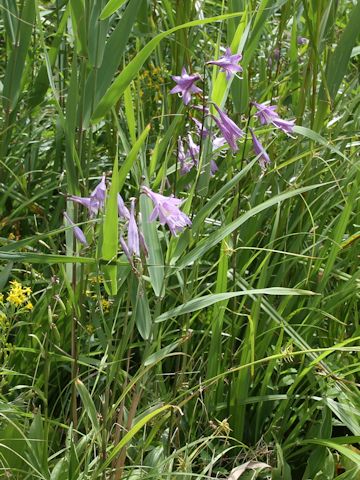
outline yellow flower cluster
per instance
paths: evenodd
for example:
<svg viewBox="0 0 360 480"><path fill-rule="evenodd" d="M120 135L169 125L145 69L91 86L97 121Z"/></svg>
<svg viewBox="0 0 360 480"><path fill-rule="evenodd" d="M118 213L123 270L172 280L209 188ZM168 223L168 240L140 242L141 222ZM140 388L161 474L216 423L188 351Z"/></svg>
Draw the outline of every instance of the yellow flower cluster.
<svg viewBox="0 0 360 480"><path fill-rule="evenodd" d="M91 284L95 284L99 283L100 284L104 283L104 276L102 275L97 275L99 276L94 276L90 277L90 282Z"/></svg>
<svg viewBox="0 0 360 480"><path fill-rule="evenodd" d="M156 101L162 100L162 87L165 82L164 78L166 75L167 71L163 68L150 65L149 70L145 70L139 77L142 85L140 92L140 96L142 97L145 91L152 91L151 94Z"/></svg>
<svg viewBox="0 0 360 480"><path fill-rule="evenodd" d="M101 301L101 305L104 312L104 313L108 313L110 309L111 305L111 302L108 300L104 298L102 298Z"/></svg>
<svg viewBox="0 0 360 480"><path fill-rule="evenodd" d="M17 307L19 307L26 303L25 308L29 310L33 310L33 304L29 301L29 297L32 291L30 287L23 287L21 283L15 280L10 282L11 287L7 296L6 299L9 303Z"/></svg>

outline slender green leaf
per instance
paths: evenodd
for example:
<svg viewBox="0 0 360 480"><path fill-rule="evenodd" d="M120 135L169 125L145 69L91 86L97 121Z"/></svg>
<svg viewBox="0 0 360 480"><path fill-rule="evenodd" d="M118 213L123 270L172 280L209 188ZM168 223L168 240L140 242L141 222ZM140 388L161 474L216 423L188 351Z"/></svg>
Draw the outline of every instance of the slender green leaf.
<svg viewBox="0 0 360 480"><path fill-rule="evenodd" d="M100 20L103 20L107 18L111 15L123 5L127 0L109 0L101 12L100 16Z"/></svg>
<svg viewBox="0 0 360 480"><path fill-rule="evenodd" d="M216 303L239 296L250 295L316 295L315 293L307 290L296 289L277 287L268 287L270 288L246 290L241 291L207 295L199 298L194 299L169 311L162 314L154 320L158 323L177 316L182 315L206 308Z"/></svg>

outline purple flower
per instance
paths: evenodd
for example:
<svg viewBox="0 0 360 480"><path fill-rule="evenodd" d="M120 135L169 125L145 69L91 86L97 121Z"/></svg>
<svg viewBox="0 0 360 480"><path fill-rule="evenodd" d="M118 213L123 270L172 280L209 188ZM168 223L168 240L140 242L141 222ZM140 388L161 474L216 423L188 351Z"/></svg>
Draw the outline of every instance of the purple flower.
<svg viewBox="0 0 360 480"><path fill-rule="evenodd" d="M241 66L238 64L242 58L242 54L231 54L231 48L226 48L225 54L217 60L207 62L207 64L212 65L216 65L220 67L222 72L226 72L226 79L229 81L232 75L243 70Z"/></svg>
<svg viewBox="0 0 360 480"><path fill-rule="evenodd" d="M274 58L276 61L279 60L280 56L280 50L277 46L275 49L274 47L273 54Z"/></svg>
<svg viewBox="0 0 360 480"><path fill-rule="evenodd" d="M81 229L76 225L74 223L65 211L63 214L67 222L72 228L75 238L81 243L86 246L88 246L88 244L85 236Z"/></svg>
<svg viewBox="0 0 360 480"><path fill-rule="evenodd" d="M90 218L98 214L98 213L100 206L100 202L96 198L88 197L82 197L73 195L68 197L68 199L74 202L82 205L88 209Z"/></svg>
<svg viewBox="0 0 360 480"><path fill-rule="evenodd" d="M295 120L285 120L280 118L276 119L272 122L275 127L279 128L286 133L292 133L295 124Z"/></svg>
<svg viewBox="0 0 360 480"><path fill-rule="evenodd" d="M229 145L231 149L235 152L239 149L236 143L237 139L243 137L245 133L224 113L215 103L214 106L218 113L220 118L213 116L214 119L223 136Z"/></svg>
<svg viewBox="0 0 360 480"><path fill-rule="evenodd" d="M259 111L254 114L259 118L261 125L268 124L272 124L286 133L291 133L295 124L295 120L284 120L280 118L276 111L277 106L266 105L263 103L252 102Z"/></svg>
<svg viewBox="0 0 360 480"><path fill-rule="evenodd" d="M191 117L191 118L195 124L196 132L199 137L205 138L209 135L209 131L203 125L199 120L193 117Z"/></svg>
<svg viewBox="0 0 360 480"><path fill-rule="evenodd" d="M188 105L191 99L191 93L200 93L203 91L195 85L195 82L201 79L200 74L188 75L184 66L182 70L181 76L172 76L173 80L178 84L169 92L172 94L179 93L182 98L185 105Z"/></svg>
<svg viewBox="0 0 360 480"><path fill-rule="evenodd" d="M96 199L99 203L99 208L102 208L105 202L106 194L106 187L105 176L104 173L100 182L95 188L91 194L90 196L92 199Z"/></svg>
<svg viewBox="0 0 360 480"><path fill-rule="evenodd" d="M181 175L184 175L190 171L194 165L193 162L192 163L188 154L185 154L184 146L182 141L180 137L178 139L178 160L180 164L180 171Z"/></svg>
<svg viewBox="0 0 360 480"><path fill-rule="evenodd" d="M297 44L299 45L303 45L307 43L308 42L307 38L299 36L297 38Z"/></svg>
<svg viewBox="0 0 360 480"><path fill-rule="evenodd" d="M167 197L152 191L147 186L143 186L141 191L151 199L154 205L154 209L149 217L149 221L153 221L158 217L161 225L167 224L172 234L177 236L177 233L182 231L186 226L190 226L191 222L187 215L180 211L179 207L182 203L182 200L172 197Z"/></svg>
<svg viewBox="0 0 360 480"><path fill-rule="evenodd" d="M218 167L215 161L214 160L210 160L210 170L211 176L214 176L217 171L218 171Z"/></svg>
<svg viewBox="0 0 360 480"><path fill-rule="evenodd" d="M128 228L128 248L131 256L132 255L140 256L139 238L139 234L138 229L135 218L135 199L131 199L131 207L129 223Z"/></svg>
<svg viewBox="0 0 360 480"><path fill-rule="evenodd" d="M263 146L254 133L252 129L250 129L251 134L254 148L254 151L256 156L260 155L259 160L260 168L265 169L270 162L270 159L266 151Z"/></svg>
<svg viewBox="0 0 360 480"><path fill-rule="evenodd" d="M88 209L90 218L98 214L99 210L104 206L106 195L106 188L105 175L103 175L101 180L99 184L95 188L89 197L82 197L74 195L69 196L68 199L74 202L82 205Z"/></svg>
<svg viewBox="0 0 360 480"><path fill-rule="evenodd" d="M139 233L139 238L140 246L146 258L147 256L148 258L148 248L143 234L140 230Z"/></svg>
<svg viewBox="0 0 360 480"><path fill-rule="evenodd" d="M191 108L193 108L202 112L203 114L208 115L210 114L210 109L205 105L191 105Z"/></svg>
<svg viewBox="0 0 360 480"><path fill-rule="evenodd" d="M191 158L192 159L195 166L198 164L198 158L200 150L200 147L194 143L191 134L188 134L187 140L188 146L189 148L188 153Z"/></svg>
<svg viewBox="0 0 360 480"><path fill-rule="evenodd" d="M123 250L130 264L134 263L128 247L123 237L120 234L120 243Z"/></svg>
<svg viewBox="0 0 360 480"><path fill-rule="evenodd" d="M129 221L130 219L130 213L128 209L125 205L123 200L120 194L118 194L117 197L118 215L125 220Z"/></svg>
<svg viewBox="0 0 360 480"><path fill-rule="evenodd" d="M225 143L227 143L224 137L214 137L212 140L212 150L214 151L219 149L225 145Z"/></svg>

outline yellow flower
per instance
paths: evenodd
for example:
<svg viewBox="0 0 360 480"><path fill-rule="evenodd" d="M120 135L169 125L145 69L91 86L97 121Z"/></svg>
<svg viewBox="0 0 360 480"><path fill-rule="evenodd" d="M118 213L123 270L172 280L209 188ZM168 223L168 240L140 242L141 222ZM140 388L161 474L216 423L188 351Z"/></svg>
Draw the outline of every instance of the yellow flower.
<svg viewBox="0 0 360 480"><path fill-rule="evenodd" d="M18 291L10 291L10 292L7 297L7 301L12 304L16 306L19 306L23 304L26 300L26 298L21 291L17 292Z"/></svg>
<svg viewBox="0 0 360 480"><path fill-rule="evenodd" d="M4 296L1 292L0 295L0 303L3 303Z"/></svg>
<svg viewBox="0 0 360 480"><path fill-rule="evenodd" d="M109 312L111 306L111 302L108 300L104 298L102 298L100 302L103 310L105 314L106 313Z"/></svg>
<svg viewBox="0 0 360 480"><path fill-rule="evenodd" d="M103 283L104 281L104 277L103 275L99 275L97 276L93 276L90 278L90 282L93 284L99 283Z"/></svg>
<svg viewBox="0 0 360 480"><path fill-rule="evenodd" d="M14 280L10 282L11 287L6 299L9 303L16 306L20 306L27 301L28 301L28 298L32 291L30 287L22 287L21 283L15 280ZM31 306L30 310L33 307Z"/></svg>
<svg viewBox="0 0 360 480"><path fill-rule="evenodd" d="M94 333L94 329L95 330L93 325L89 324L88 323L85 327L86 332L90 335L91 335Z"/></svg>
<svg viewBox="0 0 360 480"><path fill-rule="evenodd" d="M32 308L34 308L32 303L29 301L25 306L26 309L30 311L34 309Z"/></svg>

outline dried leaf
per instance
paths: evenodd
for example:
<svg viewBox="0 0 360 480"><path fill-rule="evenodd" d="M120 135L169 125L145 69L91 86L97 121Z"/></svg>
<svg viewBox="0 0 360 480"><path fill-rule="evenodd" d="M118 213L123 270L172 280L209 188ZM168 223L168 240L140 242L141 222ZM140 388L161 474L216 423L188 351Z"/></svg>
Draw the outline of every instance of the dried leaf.
<svg viewBox="0 0 360 480"><path fill-rule="evenodd" d="M238 480L246 470L251 469L258 469L271 468L271 466L263 462L262 462L249 461L237 467L236 467L231 471L230 475L227 480Z"/></svg>

